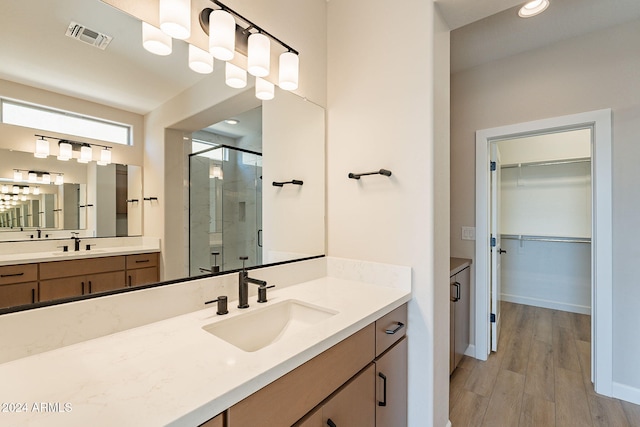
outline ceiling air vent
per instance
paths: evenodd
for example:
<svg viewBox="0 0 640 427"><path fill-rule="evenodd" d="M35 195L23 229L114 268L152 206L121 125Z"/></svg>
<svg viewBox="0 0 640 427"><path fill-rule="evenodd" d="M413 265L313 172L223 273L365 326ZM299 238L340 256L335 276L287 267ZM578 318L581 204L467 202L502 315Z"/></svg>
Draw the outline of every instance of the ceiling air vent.
<svg viewBox="0 0 640 427"><path fill-rule="evenodd" d="M108 46L112 39L112 37L87 28L83 25L73 22L71 22L66 32L66 35L73 38L101 49L104 50Z"/></svg>

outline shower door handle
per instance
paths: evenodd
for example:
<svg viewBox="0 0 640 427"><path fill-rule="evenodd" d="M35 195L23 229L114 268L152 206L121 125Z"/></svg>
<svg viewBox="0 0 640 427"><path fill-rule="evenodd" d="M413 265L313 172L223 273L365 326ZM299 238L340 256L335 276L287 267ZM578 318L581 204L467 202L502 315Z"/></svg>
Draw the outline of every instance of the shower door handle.
<svg viewBox="0 0 640 427"><path fill-rule="evenodd" d="M258 229L258 233L257 234L258 238L257 241L258 247L262 248L262 229Z"/></svg>

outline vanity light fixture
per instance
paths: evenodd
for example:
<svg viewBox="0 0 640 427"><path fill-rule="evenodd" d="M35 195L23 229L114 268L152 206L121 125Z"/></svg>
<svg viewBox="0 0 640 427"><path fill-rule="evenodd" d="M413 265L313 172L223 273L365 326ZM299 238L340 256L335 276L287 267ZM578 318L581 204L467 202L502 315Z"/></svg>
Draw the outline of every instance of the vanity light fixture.
<svg viewBox="0 0 640 427"><path fill-rule="evenodd" d="M4 184L0 187L0 191L5 194L8 193L9 189L8 190L8 185Z"/></svg>
<svg viewBox="0 0 640 427"><path fill-rule="evenodd" d="M26 201L27 199L26 195L22 195L24 196L21 196L20 200L22 201Z"/></svg>
<svg viewBox="0 0 640 427"><path fill-rule="evenodd" d="M210 11L208 22L209 46L209 52L217 59L225 61L232 60L235 54L236 24L232 14L224 9L219 9Z"/></svg>
<svg viewBox="0 0 640 427"><path fill-rule="evenodd" d="M33 195L38 195L40 194L40 190L39 187L35 187L33 190Z"/></svg>
<svg viewBox="0 0 640 427"><path fill-rule="evenodd" d="M160 29L166 34L174 38L184 40L189 38L191 34L191 0L159 0L159 13Z"/></svg>
<svg viewBox="0 0 640 427"><path fill-rule="evenodd" d="M22 192L24 195L28 195L30 192L30 188L27 186L26 186L22 188Z"/></svg>
<svg viewBox="0 0 640 427"><path fill-rule="evenodd" d="M86 144L87 145L82 145L80 149L80 157L77 159L78 163L87 163L91 161L93 156L92 148L90 145Z"/></svg>
<svg viewBox="0 0 640 427"><path fill-rule="evenodd" d="M21 171L17 169L15 171L14 169L13 180L16 182L20 182L23 180L23 176L22 171Z"/></svg>
<svg viewBox="0 0 640 427"><path fill-rule="evenodd" d="M227 85L233 88L242 88L246 87L247 83L247 71L229 62L226 62L225 67L225 81Z"/></svg>
<svg viewBox="0 0 640 427"><path fill-rule="evenodd" d="M4 196L4 200L6 201L10 201L11 200L11 196L7 194L7 195Z"/></svg>
<svg viewBox="0 0 640 427"><path fill-rule="evenodd" d="M59 144L59 153L57 157L57 159L63 161L67 161L71 159L73 150L72 146L69 142L63 141L59 141L58 146Z"/></svg>
<svg viewBox="0 0 640 427"><path fill-rule="evenodd" d="M44 138L44 136L39 136L39 139L36 140L35 150L34 153L34 157L39 158L45 158L49 156L49 141Z"/></svg>
<svg viewBox="0 0 640 427"><path fill-rule="evenodd" d="M100 152L100 160L96 162L98 165L105 166L111 163L111 151L106 147L104 147Z"/></svg>
<svg viewBox="0 0 640 427"><path fill-rule="evenodd" d="M248 67L247 71L252 75L259 77L265 77L269 75L270 65L270 42L268 37L260 33L253 33L248 38L248 57L247 61Z"/></svg>
<svg viewBox="0 0 640 427"><path fill-rule="evenodd" d="M42 176L42 183L45 184L50 184L51 182L51 175L48 173L43 173Z"/></svg>
<svg viewBox="0 0 640 427"><path fill-rule="evenodd" d="M11 191L15 194L11 197L13 201L18 199L18 195L19 191L20 191L18 186L13 186L13 191Z"/></svg>
<svg viewBox="0 0 640 427"><path fill-rule="evenodd" d="M214 61L213 57L210 53L199 48L193 45L189 45L189 67L194 71L201 74L208 74L213 72L214 66Z"/></svg>
<svg viewBox="0 0 640 427"><path fill-rule="evenodd" d="M37 182L37 175L35 172L31 171L29 172L28 173L28 182L33 183Z"/></svg>
<svg viewBox="0 0 640 427"><path fill-rule="evenodd" d="M279 88L290 91L298 89L299 71L299 56L289 51L288 52L282 53L279 58Z"/></svg>
<svg viewBox="0 0 640 427"><path fill-rule="evenodd" d="M523 6L519 9L518 15L523 18L527 18L535 16L541 13L547 9L550 4L549 0L533 0L528 2Z"/></svg>
<svg viewBox="0 0 640 427"><path fill-rule="evenodd" d="M166 56L172 54L172 38L156 27L143 21L142 24L142 36L144 49L154 54L161 56Z"/></svg>
<svg viewBox="0 0 640 427"><path fill-rule="evenodd" d="M11 203L12 206L16 206L17 205L17 201L15 200L14 199Z"/></svg>
<svg viewBox="0 0 640 427"><path fill-rule="evenodd" d="M259 77L256 77L255 86L255 93L257 98L263 100L270 100L274 98L274 90L275 92L274 84L270 83L270 82Z"/></svg>

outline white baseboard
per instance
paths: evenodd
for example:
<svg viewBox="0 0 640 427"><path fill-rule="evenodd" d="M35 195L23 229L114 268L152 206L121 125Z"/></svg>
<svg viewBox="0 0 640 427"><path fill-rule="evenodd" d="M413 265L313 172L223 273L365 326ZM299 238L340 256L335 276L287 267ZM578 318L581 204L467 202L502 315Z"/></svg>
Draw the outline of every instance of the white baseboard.
<svg viewBox="0 0 640 427"><path fill-rule="evenodd" d="M613 397L622 400L638 405L640 405L640 389L621 384L613 381L612 387Z"/></svg>
<svg viewBox="0 0 640 427"><path fill-rule="evenodd" d="M503 301L539 307L564 311L582 314L591 314L591 307L571 304L554 301L508 294L502 293L501 298Z"/></svg>
<svg viewBox="0 0 640 427"><path fill-rule="evenodd" d="M464 353L464 355L469 356L474 358L476 357L476 353L475 346L474 344L469 344L469 345Z"/></svg>

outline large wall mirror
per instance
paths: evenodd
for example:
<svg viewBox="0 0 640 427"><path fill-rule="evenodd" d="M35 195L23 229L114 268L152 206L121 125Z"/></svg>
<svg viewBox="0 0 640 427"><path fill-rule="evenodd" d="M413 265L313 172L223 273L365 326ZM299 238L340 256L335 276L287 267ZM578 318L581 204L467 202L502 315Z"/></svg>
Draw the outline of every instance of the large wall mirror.
<svg viewBox="0 0 640 427"><path fill-rule="evenodd" d="M140 20L112 6L126 7L137 4L143 9L153 2L145 3L110 0L25 0L4 5L0 20L0 36L5 42L0 45L0 98L25 100L37 90L47 91L41 105L55 105L63 111L68 100L57 100L58 94L96 103L86 111L75 111L103 119L102 107L138 115L141 125L146 115L162 109L170 101L204 80L224 82L209 75L197 74L188 68L188 43L173 39L173 54L163 57L151 54L142 48ZM263 187L253 195L261 198L260 208L256 203L257 230L252 237L257 249L251 254L228 251L225 265L220 264L220 272L239 268L237 256L250 255L253 259L246 264L252 266L322 255L325 251L324 166L325 114L324 109L296 95L276 88L275 99L250 105L229 100L229 105L211 105L199 115L200 126L188 129L189 145L199 139L209 144L208 148L223 145L259 153L262 165L254 165L254 184ZM6 179L11 200L24 205L0 215L0 240L29 240L36 230L51 230L53 238L67 236L69 230L81 230L88 236L115 236L143 234L143 149L122 148L110 167L79 165L50 158L36 167L31 147L15 146L14 131L0 130L0 178ZM217 245L216 227L224 222L227 230L249 219L248 210L253 208L245 203L244 216L238 209L242 201L236 200L232 213L217 222L208 214L202 217L203 232L184 263L184 276L198 275L215 264L212 252L229 250ZM12 170L16 168L27 170L44 170L65 173L65 185L46 187L39 185L39 194L13 200ZM246 147L249 137L236 133L223 119L241 118L246 126L249 122L245 114L259 117L258 146ZM74 23L112 39L105 50L66 35ZM230 189L232 175L228 169L216 178L213 166L200 176L210 194L222 190L222 181ZM103 210L98 207L103 196L114 200L115 207ZM35 130L23 129L21 138L33 145ZM192 146L184 152L184 176L188 176L188 154L199 150ZM114 210L115 221L101 221L101 213ZM188 203L171 206L169 202L164 209L181 209L188 216ZM274 186L272 182L285 182L303 180L303 185ZM251 76L248 89L238 90L238 97L245 99L254 82ZM182 248L183 242L172 242L168 236L164 245ZM213 74L224 73L223 63L217 63ZM194 8L208 4L208 0L193 0ZM127 176L126 193L123 189L123 176ZM109 182L108 191L99 183ZM137 142L144 140L145 136L138 134ZM189 127L176 126L181 132ZM259 22L261 16L249 16ZM211 207L210 200L200 202Z"/></svg>

